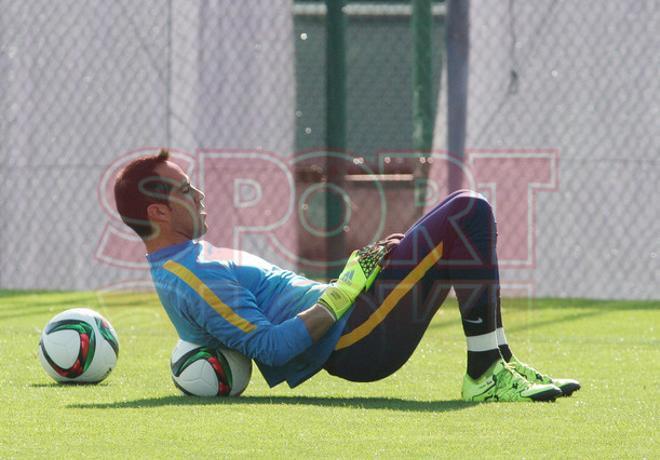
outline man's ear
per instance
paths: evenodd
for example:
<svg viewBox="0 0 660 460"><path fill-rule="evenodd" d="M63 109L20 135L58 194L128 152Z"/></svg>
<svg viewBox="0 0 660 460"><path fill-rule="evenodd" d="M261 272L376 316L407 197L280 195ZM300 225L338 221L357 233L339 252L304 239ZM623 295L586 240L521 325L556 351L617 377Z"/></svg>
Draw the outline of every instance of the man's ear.
<svg viewBox="0 0 660 460"><path fill-rule="evenodd" d="M159 203L154 203L147 206L147 216L150 221L160 222L169 221L170 211L169 207L165 204Z"/></svg>

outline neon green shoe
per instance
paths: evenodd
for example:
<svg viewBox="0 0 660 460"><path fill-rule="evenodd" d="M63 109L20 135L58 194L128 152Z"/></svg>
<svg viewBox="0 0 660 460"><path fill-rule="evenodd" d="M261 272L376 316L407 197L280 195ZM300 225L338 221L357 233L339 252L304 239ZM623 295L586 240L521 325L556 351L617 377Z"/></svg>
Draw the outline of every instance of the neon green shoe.
<svg viewBox="0 0 660 460"><path fill-rule="evenodd" d="M569 396L574 392L580 389L581 385L578 381L571 379L563 379L553 378L541 373L534 368L520 361L514 356L508 364L513 367L515 371L521 375L531 383L536 384L553 384L559 388L562 392L562 396Z"/></svg>
<svg viewBox="0 0 660 460"><path fill-rule="evenodd" d="M481 377L475 380L466 374L463 381L462 394L463 400L479 402L486 401L554 401L556 397L561 396L563 392L553 384L532 384L519 374L514 371L512 366L508 365L502 358L493 364Z"/></svg>

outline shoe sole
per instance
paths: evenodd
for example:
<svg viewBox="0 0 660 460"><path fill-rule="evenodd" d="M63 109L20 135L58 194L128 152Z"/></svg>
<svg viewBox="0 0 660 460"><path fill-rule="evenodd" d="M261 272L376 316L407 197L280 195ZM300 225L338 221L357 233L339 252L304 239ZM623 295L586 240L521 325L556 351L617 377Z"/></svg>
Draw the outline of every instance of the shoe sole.
<svg viewBox="0 0 660 460"><path fill-rule="evenodd" d="M529 396L528 396L532 401L537 402L555 402L556 398L562 396L563 392L558 392L554 390L549 390Z"/></svg>
<svg viewBox="0 0 660 460"><path fill-rule="evenodd" d="M570 397L574 392L579 390L582 387L578 384L576 385L566 385L565 388L559 388L563 391L561 396L567 397Z"/></svg>
<svg viewBox="0 0 660 460"><path fill-rule="evenodd" d="M563 395L561 391L559 393L554 390L548 390L546 391L529 396L526 397L528 402L555 402L557 397L561 397ZM482 400L466 399L462 397L461 399L465 402L487 403L498 402L513 402L509 401L500 400L494 397L489 398ZM517 402L522 402L526 400L514 401Z"/></svg>

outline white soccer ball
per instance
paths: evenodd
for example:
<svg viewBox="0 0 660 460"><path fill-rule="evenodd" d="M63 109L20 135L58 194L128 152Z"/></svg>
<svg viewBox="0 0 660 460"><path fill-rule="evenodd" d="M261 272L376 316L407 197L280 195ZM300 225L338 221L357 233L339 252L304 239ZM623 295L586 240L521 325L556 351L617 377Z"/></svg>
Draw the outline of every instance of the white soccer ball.
<svg viewBox="0 0 660 460"><path fill-rule="evenodd" d="M250 380L252 372L252 363L250 359L238 352L221 347L213 348L179 340L173 351L170 362L173 382L184 394L196 396L239 396L246 388Z"/></svg>
<svg viewBox="0 0 660 460"><path fill-rule="evenodd" d="M114 329L108 321L98 313L90 309L84 308L73 308L60 313L53 317L47 324L42 332L38 350L39 359L46 373L57 382L97 383L105 379L116 365L119 349L118 337Z"/></svg>

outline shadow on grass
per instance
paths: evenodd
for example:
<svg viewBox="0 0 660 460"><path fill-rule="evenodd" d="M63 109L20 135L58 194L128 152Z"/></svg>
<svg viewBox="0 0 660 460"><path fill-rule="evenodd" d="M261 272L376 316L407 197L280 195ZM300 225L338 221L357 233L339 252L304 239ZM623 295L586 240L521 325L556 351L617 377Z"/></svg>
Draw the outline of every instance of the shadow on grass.
<svg viewBox="0 0 660 460"><path fill-rule="evenodd" d="M185 396L166 396L162 397L105 403L73 404L66 407L77 409L105 409L150 408L166 406L233 405L281 405L352 408L367 409L382 409L411 412L444 412L465 409L478 404L458 400L424 401L407 400L395 398L365 397L335 398L331 397L287 396L244 396L237 398L201 398Z"/></svg>
<svg viewBox="0 0 660 460"><path fill-rule="evenodd" d="M29 307L35 307L46 306L54 303L77 302L96 299L96 294L88 292L48 292L38 293L8 294L0 292L0 305L7 308L24 306Z"/></svg>
<svg viewBox="0 0 660 460"><path fill-rule="evenodd" d="M574 298L550 298L518 299L502 299L503 308L515 310L538 310L549 309L561 311L563 309L587 309L608 311L627 310L660 310L660 302L649 300L601 300Z"/></svg>
<svg viewBox="0 0 660 460"><path fill-rule="evenodd" d="M444 329L450 327L456 327L460 328L461 327L461 323L460 319L456 319L448 320L444 320L436 322L432 322L428 327L428 329L435 329L433 330Z"/></svg>
<svg viewBox="0 0 660 460"><path fill-rule="evenodd" d="M108 382L94 383L89 383L77 382L65 382L57 383L53 382L49 383L34 383L29 385L29 387L34 388L53 388L76 387L104 387L108 386Z"/></svg>
<svg viewBox="0 0 660 460"><path fill-rule="evenodd" d="M518 326L507 327L505 331L510 332L526 331L552 325L552 326L563 323L568 323L588 318L600 316L606 314L608 311L600 310L590 310L592 311L581 312L548 319L546 320L534 321Z"/></svg>
<svg viewBox="0 0 660 460"><path fill-rule="evenodd" d="M143 301L134 301L118 303L110 305L99 305L95 300L90 298L90 302L79 301L74 303L69 299L60 301L33 305L13 305L5 311L1 309L7 307L0 304L0 321L32 316L38 316L48 314L54 315L70 308L90 308L94 310L107 309L135 307L160 308L160 304L141 302Z"/></svg>
<svg viewBox="0 0 660 460"><path fill-rule="evenodd" d="M6 299L16 297L21 297L39 294L39 295L44 294L50 295L55 294L60 294L65 293L68 291L46 290L0 290L0 299Z"/></svg>
<svg viewBox="0 0 660 460"><path fill-rule="evenodd" d="M0 321L32 316L37 316L50 314L52 316L65 310L71 308L95 308L97 306L89 303L85 304L81 302L76 303L66 300L64 301L56 302L52 302L48 304L36 305L31 306L27 305L19 305L11 306L11 309L7 308L5 311L0 310Z"/></svg>
<svg viewBox="0 0 660 460"><path fill-rule="evenodd" d="M564 310L571 310L573 313L538 321L527 322L526 324L514 327L507 327L507 332L514 332L528 330L561 323L577 321L583 319L607 314L615 311L646 310L660 310L660 302L652 301L606 301L582 299L532 299L530 304L526 301L511 301L505 308L509 310L523 310L532 311L552 309L561 314ZM429 329L442 329L452 326L460 326L461 322L458 318L430 324ZM506 313L502 315L506 322ZM574 310L582 310L577 312Z"/></svg>

